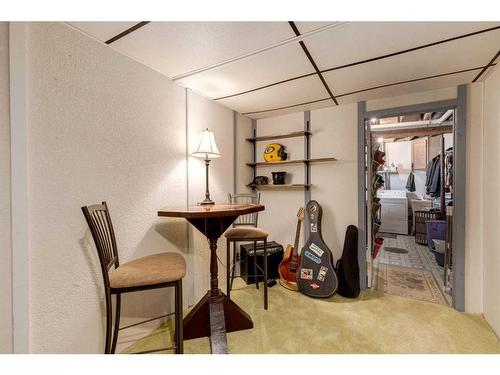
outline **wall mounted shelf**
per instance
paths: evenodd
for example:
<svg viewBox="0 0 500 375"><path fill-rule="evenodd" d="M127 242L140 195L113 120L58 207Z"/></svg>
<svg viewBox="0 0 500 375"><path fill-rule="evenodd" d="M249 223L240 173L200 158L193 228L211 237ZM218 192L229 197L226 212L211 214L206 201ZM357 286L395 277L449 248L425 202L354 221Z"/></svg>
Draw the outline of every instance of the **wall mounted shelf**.
<svg viewBox="0 0 500 375"><path fill-rule="evenodd" d="M312 134L310 131L296 131L298 132L283 133L283 134L264 136L248 138L246 138L246 141L253 142L270 140L279 139L291 138L304 136L308 136Z"/></svg>
<svg viewBox="0 0 500 375"><path fill-rule="evenodd" d="M260 166L276 166L280 165L309 163L320 162L330 162L335 161L338 159L331 157L327 158L319 158L309 159L293 160L289 160L273 162L262 162L250 163L246 163L246 165L251 167Z"/></svg>
<svg viewBox="0 0 500 375"><path fill-rule="evenodd" d="M288 184L276 185L272 184L260 185L255 185L251 184L250 187L259 190L278 190L283 189L285 190L309 188L312 184Z"/></svg>
<svg viewBox="0 0 500 375"><path fill-rule="evenodd" d="M273 135L263 136L258 137L256 133L256 122L253 123L252 137L245 140L252 143L252 163L245 164L253 169L253 178L257 177L257 171L258 167L278 167L295 164L298 165L302 164L304 168L304 184L292 184L276 185L272 184L264 185L258 185L252 184L246 185L255 190L303 189L305 191L304 198L307 203L311 198L310 192L311 182L311 164L322 162L334 162L338 159L331 157L311 158L311 139L312 133L310 130L310 111L304 112L304 130ZM303 159L295 160L288 160L276 162L257 162L257 142L279 139L291 138L304 137L304 155Z"/></svg>

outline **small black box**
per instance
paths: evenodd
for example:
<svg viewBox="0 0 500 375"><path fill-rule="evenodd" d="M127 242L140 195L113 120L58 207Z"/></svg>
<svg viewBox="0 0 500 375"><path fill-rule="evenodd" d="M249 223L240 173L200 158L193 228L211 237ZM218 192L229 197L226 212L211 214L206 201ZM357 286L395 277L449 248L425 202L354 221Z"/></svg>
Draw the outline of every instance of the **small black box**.
<svg viewBox="0 0 500 375"><path fill-rule="evenodd" d="M255 279L253 269L254 263L254 248L253 243L249 243L240 245L240 264L241 276L247 284L255 283ZM282 260L284 255L283 246L273 241L267 243L268 265L268 279L278 279L279 277L278 267ZM264 254L263 242L259 241L257 244L257 264L260 269L263 270ZM257 269L258 281L263 281L263 271Z"/></svg>

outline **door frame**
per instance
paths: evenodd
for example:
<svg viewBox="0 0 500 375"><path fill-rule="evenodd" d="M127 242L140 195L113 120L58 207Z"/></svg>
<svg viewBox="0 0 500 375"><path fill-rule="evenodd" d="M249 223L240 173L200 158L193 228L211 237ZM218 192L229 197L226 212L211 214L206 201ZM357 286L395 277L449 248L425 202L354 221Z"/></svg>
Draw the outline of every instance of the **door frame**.
<svg viewBox="0 0 500 375"><path fill-rule="evenodd" d="M366 111L366 101L358 102L358 127L357 131L358 139L358 215L359 229L358 254L360 273L360 284L362 289L367 289L367 249L368 217L367 196L368 188L366 180L367 164L366 155L367 145L366 140L370 133L366 126L366 120L373 118L387 117L405 114L412 114L450 109L454 109L456 117L453 130L454 140L454 196L453 219L453 273L452 306L459 311L465 311L465 222L466 208L465 204L466 184L466 132L467 110L467 84L457 86L457 97L453 99L370 111Z"/></svg>
<svg viewBox="0 0 500 375"><path fill-rule="evenodd" d="M29 231L28 224L29 220L28 203L28 131L26 82L27 78L26 63L26 22L9 22L9 53L10 105L10 138L11 178L11 235L12 267L12 336L13 354L26 354L30 352L30 327L29 304L30 291L29 276L29 244L28 235Z"/></svg>

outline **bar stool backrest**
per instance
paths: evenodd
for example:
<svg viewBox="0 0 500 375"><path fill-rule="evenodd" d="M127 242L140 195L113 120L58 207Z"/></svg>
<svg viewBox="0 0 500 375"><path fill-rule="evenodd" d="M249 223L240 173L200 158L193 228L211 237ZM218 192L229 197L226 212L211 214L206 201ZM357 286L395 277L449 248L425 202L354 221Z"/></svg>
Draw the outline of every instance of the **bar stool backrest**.
<svg viewBox="0 0 500 375"><path fill-rule="evenodd" d="M233 194L229 193L229 202L233 204L260 204L260 193L254 194ZM233 224L233 227L240 226L250 226L257 227L258 217L258 212L254 213L239 216Z"/></svg>
<svg viewBox="0 0 500 375"><path fill-rule="evenodd" d="M119 265L119 261L115 236L108 208L106 202L101 202L103 203L89 206L82 207L82 210L90 230L97 249L104 280L106 286L109 287L109 279L108 272L114 265L117 269Z"/></svg>

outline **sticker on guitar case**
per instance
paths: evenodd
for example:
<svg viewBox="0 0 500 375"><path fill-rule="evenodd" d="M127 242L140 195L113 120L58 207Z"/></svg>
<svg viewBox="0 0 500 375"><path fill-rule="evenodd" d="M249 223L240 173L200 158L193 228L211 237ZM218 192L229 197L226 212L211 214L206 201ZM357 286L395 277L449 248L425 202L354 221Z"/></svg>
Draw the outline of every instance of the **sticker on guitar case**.
<svg viewBox="0 0 500 375"><path fill-rule="evenodd" d="M319 285L315 283L311 283L310 286L312 289L317 289L321 287Z"/></svg>
<svg viewBox="0 0 500 375"><path fill-rule="evenodd" d="M317 207L314 205L313 205L309 207L309 218L311 222L317 221L316 220L316 215Z"/></svg>
<svg viewBox="0 0 500 375"><path fill-rule="evenodd" d="M313 278L313 270L311 269L306 269L302 268L301 271L300 278L304 280L312 280Z"/></svg>
<svg viewBox="0 0 500 375"><path fill-rule="evenodd" d="M305 251L304 255L309 259L318 264L322 263L321 262L321 259L316 256L310 252L309 251Z"/></svg>
<svg viewBox="0 0 500 375"><path fill-rule="evenodd" d="M311 223L310 227L311 227L310 231L315 233L316 231L317 233L317 225L315 223Z"/></svg>
<svg viewBox="0 0 500 375"><path fill-rule="evenodd" d="M313 251L314 253L320 257L323 255L324 251L318 246L314 243L312 243L309 247L309 249Z"/></svg>
<svg viewBox="0 0 500 375"><path fill-rule="evenodd" d="M321 266L320 271L319 271L317 279L320 281L324 281L326 274L328 270L328 268L324 266Z"/></svg>

